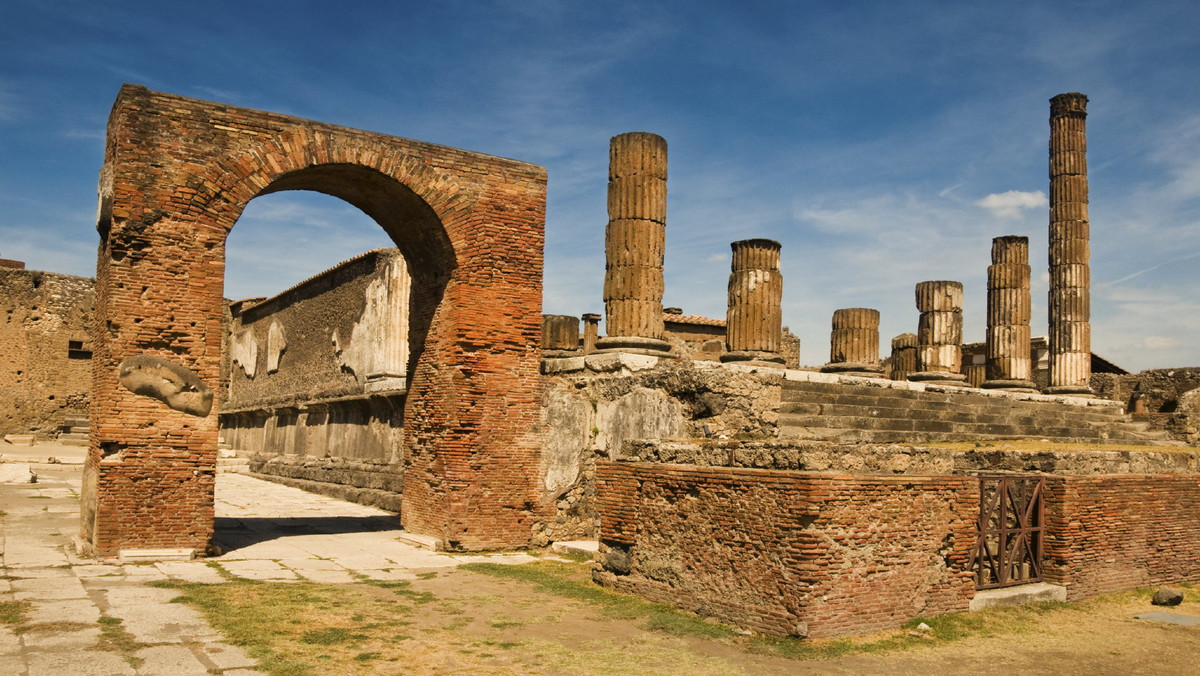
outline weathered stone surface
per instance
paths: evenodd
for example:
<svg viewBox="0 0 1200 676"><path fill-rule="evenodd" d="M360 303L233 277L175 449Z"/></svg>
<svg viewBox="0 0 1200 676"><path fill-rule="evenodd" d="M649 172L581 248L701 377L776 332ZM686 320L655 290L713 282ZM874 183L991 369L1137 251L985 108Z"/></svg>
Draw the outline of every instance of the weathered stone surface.
<svg viewBox="0 0 1200 676"><path fill-rule="evenodd" d="M1167 588L1160 588L1154 594L1152 600L1152 605L1165 606L1173 606L1180 605L1184 599L1183 593L1179 590Z"/></svg>
<svg viewBox="0 0 1200 676"><path fill-rule="evenodd" d="M571 315L544 315L542 317L542 332L541 345L544 358L566 357L579 354L580 350L579 335L579 318Z"/></svg>
<svg viewBox="0 0 1200 676"><path fill-rule="evenodd" d="M1028 263L1028 238L1021 236L1006 236L993 239L992 250L992 265L988 267L986 355L986 377L981 387L1016 391L1035 391L1030 350L1031 328L1030 267Z"/></svg>
<svg viewBox="0 0 1200 676"><path fill-rule="evenodd" d="M637 337L663 340L662 298L664 289L663 262L665 251L667 144L661 136L643 132L630 132L613 137L610 142L608 201L609 222L606 229L606 273L604 287L607 332L610 337ZM597 346L603 349L620 349L620 345L605 345L605 339L600 339ZM664 342L652 349L667 351L670 345Z"/></svg>
<svg viewBox="0 0 1200 676"><path fill-rule="evenodd" d="M967 378L961 373L962 313L963 287L960 282L940 280L917 283L916 288L916 304L920 313L918 329L917 371L908 375L909 380L934 383L957 384L963 383Z"/></svg>
<svg viewBox="0 0 1200 676"><path fill-rule="evenodd" d="M173 409L199 417L207 416L212 407L213 393L194 372L172 361L151 355L139 355L125 359L120 365L119 378L122 385L131 392L158 400Z"/></svg>
<svg viewBox="0 0 1200 676"><path fill-rule="evenodd" d="M879 310L867 308L846 308L837 310L833 313L830 346L830 360L821 370L825 372L848 373L870 377L882 376L883 370L879 362Z"/></svg>
<svg viewBox="0 0 1200 676"><path fill-rule="evenodd" d="M723 361L757 360L783 362L780 354L782 331L781 317L782 277L780 270L780 243L765 239L750 239L731 243L732 254L731 273L729 277L726 330L726 342L727 354L720 356Z"/></svg>
<svg viewBox="0 0 1200 676"><path fill-rule="evenodd" d="M1078 93L1059 94L1051 99L1049 158L1050 192L1049 259L1050 283L1048 312L1049 334L1049 385L1046 392L1064 394L1090 394L1091 357L1090 324L1089 249L1088 196L1085 129L1087 97Z"/></svg>

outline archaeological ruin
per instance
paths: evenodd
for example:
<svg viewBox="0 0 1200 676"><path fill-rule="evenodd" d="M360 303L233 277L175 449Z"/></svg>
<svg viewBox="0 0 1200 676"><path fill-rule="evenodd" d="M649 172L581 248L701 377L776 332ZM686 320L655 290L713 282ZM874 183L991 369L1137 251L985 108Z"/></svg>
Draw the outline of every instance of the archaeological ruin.
<svg viewBox="0 0 1200 676"><path fill-rule="evenodd" d="M1085 96L1065 93L1050 100L1049 309L1044 337L1031 313L1029 235L992 239L985 299L965 298L960 280L912 280L915 308L843 308L808 320L830 326L830 349L807 349L826 363L801 367L799 341L782 324L784 247L765 237L733 241L725 318L700 317L663 305L668 142L651 132L621 133L610 142L603 314L541 315L546 171L519 161L124 86L112 110L100 187L100 248L95 282L0 266L6 311L2 368L15 396L0 413L5 435L89 432L80 542L98 557L202 557L213 535L213 489L218 456L245 457L252 475L394 510L412 541L444 551L534 547L565 540L598 540L594 581L767 634L820 637L887 629L917 616L982 608L1016 590L1044 599L1075 599L1138 586L1200 581L1199 367L1129 373L1091 353ZM281 190L314 190L341 198L371 216L397 244L349 259L269 298L223 300L225 238L251 198ZM881 355L880 315L916 309L920 318ZM986 341L963 345L963 307L986 302Z"/></svg>

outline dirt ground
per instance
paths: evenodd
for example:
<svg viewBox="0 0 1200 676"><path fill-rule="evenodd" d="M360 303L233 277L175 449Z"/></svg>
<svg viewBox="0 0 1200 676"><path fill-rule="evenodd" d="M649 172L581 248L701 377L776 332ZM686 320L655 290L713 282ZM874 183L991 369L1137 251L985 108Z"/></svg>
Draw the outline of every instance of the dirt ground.
<svg viewBox="0 0 1200 676"><path fill-rule="evenodd" d="M1151 605L1147 597L1124 594L1042 612L1001 621L994 636L967 638L944 642L930 638L929 645L874 654L850 654L823 660L799 660L763 653L752 638L683 638L643 628L638 620L611 618L595 605L543 592L528 583L459 569L412 583L412 592L428 592L433 600L416 605L405 617L400 644L346 673L493 674L988 674L1200 674L1200 626L1182 626L1132 619L1135 614L1165 610ZM1200 615L1200 603L1191 602L1167 612Z"/></svg>

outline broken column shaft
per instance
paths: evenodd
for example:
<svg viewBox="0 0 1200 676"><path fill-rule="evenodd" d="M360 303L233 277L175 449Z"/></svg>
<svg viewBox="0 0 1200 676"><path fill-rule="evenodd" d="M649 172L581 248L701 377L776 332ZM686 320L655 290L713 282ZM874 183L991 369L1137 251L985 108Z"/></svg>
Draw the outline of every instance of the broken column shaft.
<svg viewBox="0 0 1200 676"><path fill-rule="evenodd" d="M962 385L966 379L961 370L962 314L963 287L960 282L942 280L921 282L916 285L916 304L920 314L918 330L917 372L909 374L908 380L947 384Z"/></svg>
<svg viewBox="0 0 1200 676"><path fill-rule="evenodd" d="M986 379L982 384L983 388L1030 392L1037 391L1031 377L1030 341L1031 337L1030 320L1031 316L1030 267L1028 263L1028 238L1020 235L993 238L992 253L992 265L988 266L986 356Z"/></svg>
<svg viewBox="0 0 1200 676"><path fill-rule="evenodd" d="M832 319L830 361L820 369L824 372L831 372L870 377L882 377L882 368L879 361L879 334L878 330L880 318L878 310L866 308L846 308L835 310Z"/></svg>
<svg viewBox="0 0 1200 676"><path fill-rule="evenodd" d="M580 353L579 334L579 317L564 315L552 315L542 314L542 335L541 342L543 358L558 358L575 356Z"/></svg>
<svg viewBox="0 0 1200 676"><path fill-rule="evenodd" d="M597 341L597 348L606 351L636 352L661 355L669 351L670 345L664 338L662 299L664 291L663 265L665 249L667 154L667 142L658 135L642 132L631 132L611 138L608 195L609 221L606 230L606 272L604 288L607 336Z"/></svg>
<svg viewBox="0 0 1200 676"><path fill-rule="evenodd" d="M753 361L775 363L784 363L780 351L782 333L782 276L780 270L780 242L764 239L750 239L731 243L732 253L731 273L729 278L726 332L726 353L721 355L721 361Z"/></svg>
<svg viewBox="0 0 1200 676"><path fill-rule="evenodd" d="M918 343L916 334L910 333L903 333L894 337L891 341L891 355L888 361L890 379L899 381L906 380L910 373L917 371L917 363L916 352Z"/></svg>
<svg viewBox="0 0 1200 676"><path fill-rule="evenodd" d="M1078 93L1066 93L1051 98L1049 157L1050 192L1049 257L1049 381L1046 392L1057 394L1091 394L1090 382L1091 370L1090 325L1088 189L1085 128L1087 97Z"/></svg>

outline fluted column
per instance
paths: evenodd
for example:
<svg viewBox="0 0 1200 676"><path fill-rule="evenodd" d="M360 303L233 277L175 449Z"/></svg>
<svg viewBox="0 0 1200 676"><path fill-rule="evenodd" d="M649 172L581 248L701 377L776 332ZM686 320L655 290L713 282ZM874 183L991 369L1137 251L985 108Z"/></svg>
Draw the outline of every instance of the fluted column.
<svg viewBox="0 0 1200 676"><path fill-rule="evenodd" d="M407 387L407 369L409 354L409 311L411 291L411 280L405 259L399 255L383 258L386 267L379 282L369 286L366 300L368 309L364 311L364 315L373 317L382 324L371 339L373 346L369 358L370 364L365 377L364 388L368 391L402 390ZM273 361L277 361L286 342L281 334L278 341L269 340L268 369ZM272 348L272 342L279 344L280 348ZM271 334L279 329L273 324Z"/></svg>
<svg viewBox="0 0 1200 676"><path fill-rule="evenodd" d="M899 381L906 380L909 374L917 371L917 348L918 342L917 335L913 333L903 333L891 338L891 354L888 361L890 379Z"/></svg>
<svg viewBox="0 0 1200 676"><path fill-rule="evenodd" d="M960 385L964 384L966 378L961 372L962 313L963 287L959 281L923 281L916 285L916 304L920 314L918 330L917 365L918 371L909 375L908 380Z"/></svg>
<svg viewBox="0 0 1200 676"><path fill-rule="evenodd" d="M883 370L879 360L879 326L880 316L878 310L866 308L847 308L835 310L832 317L830 361L820 369L824 372L831 372L870 377L882 377Z"/></svg>
<svg viewBox="0 0 1200 676"><path fill-rule="evenodd" d="M552 315L542 314L542 334L541 341L543 358L558 358L576 356L580 354L579 343L579 317L565 315Z"/></svg>
<svg viewBox="0 0 1200 676"><path fill-rule="evenodd" d="M1045 391L1057 394L1091 394L1089 239L1088 191L1085 128L1087 97L1078 93L1066 93L1051 98L1049 158L1050 192L1049 259L1049 385Z"/></svg>
<svg viewBox="0 0 1200 676"><path fill-rule="evenodd" d="M783 363L780 349L782 334L781 312L782 280L780 269L780 242L764 239L750 239L731 243L732 253L731 273L729 278L726 335L727 352L721 355L721 361L752 361Z"/></svg>
<svg viewBox="0 0 1200 676"><path fill-rule="evenodd" d="M984 388L1029 392L1037 391L1032 379L1030 347L1031 333L1030 323L1031 315L1030 270L1028 262L1028 238L1023 236L994 237L992 247L992 265L988 266L986 356L986 380L980 385Z"/></svg>
<svg viewBox="0 0 1200 676"><path fill-rule="evenodd" d="M663 265L665 250L667 157L667 142L658 135L642 132L631 132L611 138L608 195L609 222L606 229L606 273L604 289L607 336L597 341L597 348L605 351L640 352L660 355L669 351L670 345L664 338L662 299L664 291Z"/></svg>

